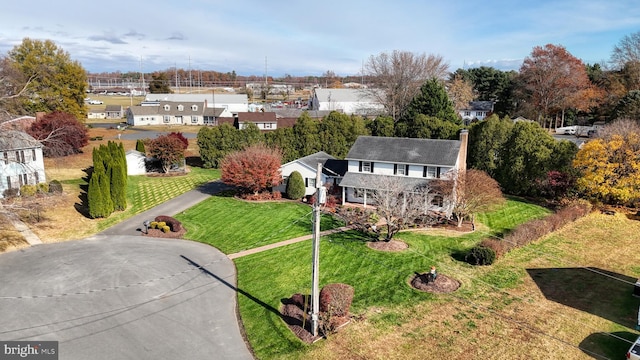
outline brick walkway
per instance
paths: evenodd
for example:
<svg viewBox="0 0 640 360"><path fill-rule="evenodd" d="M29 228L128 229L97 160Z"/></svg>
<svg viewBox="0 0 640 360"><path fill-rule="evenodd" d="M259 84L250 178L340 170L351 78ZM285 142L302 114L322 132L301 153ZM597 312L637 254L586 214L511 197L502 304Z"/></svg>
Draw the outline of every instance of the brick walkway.
<svg viewBox="0 0 640 360"><path fill-rule="evenodd" d="M287 240L276 243L263 246L227 255L229 259L233 259L252 254L280 247L299 242L311 239L312 235L303 236ZM349 226L348 226L338 228L321 232L320 235L323 236L353 229Z"/></svg>

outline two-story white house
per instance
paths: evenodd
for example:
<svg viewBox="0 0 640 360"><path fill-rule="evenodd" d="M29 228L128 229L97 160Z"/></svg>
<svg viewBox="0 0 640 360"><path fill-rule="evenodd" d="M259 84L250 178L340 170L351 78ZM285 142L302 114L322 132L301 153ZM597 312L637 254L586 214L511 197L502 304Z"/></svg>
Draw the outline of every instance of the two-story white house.
<svg viewBox="0 0 640 360"><path fill-rule="evenodd" d="M466 108L458 110L458 115L462 118L465 125L467 125L474 120L483 120L487 117L493 113L494 103L493 101L471 101Z"/></svg>
<svg viewBox="0 0 640 360"><path fill-rule="evenodd" d="M24 185L35 185L42 182L46 182L43 157L42 146L40 142L36 141L33 137L22 131L9 130L0 132L0 198L3 197L6 190L17 189Z"/></svg>
<svg viewBox="0 0 640 360"><path fill-rule="evenodd" d="M342 189L342 202L358 203L367 205L367 192L375 189L376 184L381 184L380 178L385 177L388 181L401 182L408 188L416 188L426 184L433 179L449 179L454 180L456 171L466 171L466 164L468 133L464 129L460 135L460 140L425 139L363 136L358 137L346 157L348 164L347 171L339 184ZM435 193L430 201L435 210L451 214L450 201Z"/></svg>

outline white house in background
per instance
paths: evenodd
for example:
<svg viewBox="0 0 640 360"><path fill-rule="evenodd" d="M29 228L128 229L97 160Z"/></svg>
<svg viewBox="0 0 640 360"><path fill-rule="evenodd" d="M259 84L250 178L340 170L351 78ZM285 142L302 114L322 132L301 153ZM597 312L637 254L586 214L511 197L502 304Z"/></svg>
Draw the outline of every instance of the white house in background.
<svg viewBox="0 0 640 360"><path fill-rule="evenodd" d="M244 129L248 123L252 123L256 125L260 130L265 131L277 130L277 117L275 112L242 112L237 115L238 127L240 129Z"/></svg>
<svg viewBox="0 0 640 360"><path fill-rule="evenodd" d="M42 149L41 143L37 141L25 132L13 130L9 130L0 132L0 198L4 197L4 191L12 189L19 189L24 185L34 185L46 181Z"/></svg>
<svg viewBox="0 0 640 360"><path fill-rule="evenodd" d="M141 105L149 104L152 105L156 105L161 102L188 103L205 103L205 107L212 108L220 108L225 110L220 116L223 117L234 117L240 112L248 112L248 96L245 94L219 94L209 93L207 94L147 94L144 101Z"/></svg>
<svg viewBox="0 0 640 360"><path fill-rule="evenodd" d="M127 175L142 175L146 174L146 158L145 154L136 150L128 150L125 155L126 159L127 167Z"/></svg>
<svg viewBox="0 0 640 360"><path fill-rule="evenodd" d="M89 110L87 114L87 118L90 119L106 119L107 117L107 115L105 111L103 110Z"/></svg>
<svg viewBox="0 0 640 360"><path fill-rule="evenodd" d="M468 141L468 132L464 129L460 135L460 140L425 139L363 136L359 136L347 155L348 169L339 185L342 189L342 203L349 202L367 205L367 191L376 190L375 186L385 180L404 183L407 188L415 188L425 184L434 179L453 179L456 171L466 170L466 161ZM434 195L431 201L432 208L436 211L451 214L451 202L439 195Z"/></svg>
<svg viewBox="0 0 640 360"><path fill-rule="evenodd" d="M372 90L352 89L322 89L318 88L314 90L309 103L309 110L319 110L338 111L350 115L352 114L366 116L374 116L380 114L384 111L384 107L371 93Z"/></svg>
<svg viewBox="0 0 640 360"><path fill-rule="evenodd" d="M283 183L273 189L284 194L286 191L286 186L288 178L294 171L298 171L302 176L305 182L305 195L313 195L316 190L316 175L318 163L323 164L321 178L322 184L327 187L337 186L338 183L342 178L346 170L347 164L345 160L339 160L332 156L321 151L305 157L283 164L280 168L283 179Z"/></svg>
<svg viewBox="0 0 640 360"><path fill-rule="evenodd" d="M458 113L461 117L467 126L471 121L476 120L483 120L491 114L493 113L494 105L494 101L472 101L466 108L458 110Z"/></svg>
<svg viewBox="0 0 640 360"><path fill-rule="evenodd" d="M143 105L130 107L127 111L127 124L133 126L156 125L217 125L217 118L220 118L225 109L206 107L206 102L177 102L161 101L156 105Z"/></svg>

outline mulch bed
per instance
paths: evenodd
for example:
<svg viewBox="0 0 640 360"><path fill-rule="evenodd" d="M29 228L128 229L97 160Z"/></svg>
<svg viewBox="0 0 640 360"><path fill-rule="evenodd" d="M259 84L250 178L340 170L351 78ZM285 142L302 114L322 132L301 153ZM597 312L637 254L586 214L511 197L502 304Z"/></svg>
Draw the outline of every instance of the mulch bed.
<svg viewBox="0 0 640 360"><path fill-rule="evenodd" d="M185 233L186 233L186 229L182 228L180 231L176 232L171 231L167 233L163 232L162 230L156 229L148 229L148 233L145 234L144 229L141 232L142 235L145 236L160 238L182 238Z"/></svg>
<svg viewBox="0 0 640 360"><path fill-rule="evenodd" d="M393 240L387 241L383 241L367 242L367 246L372 249L380 251L395 252L406 250L409 245L402 241L391 239Z"/></svg>
<svg viewBox="0 0 640 360"><path fill-rule="evenodd" d="M299 303L301 299L303 299L299 293L290 298L282 300L283 305L280 310L282 318L294 335L295 335L303 342L310 344L320 339L325 335L322 332L323 327L321 319L319 322L318 336L313 336L311 329L311 318L308 312L310 312L309 304L310 302L308 294L307 297L307 313L305 319L305 309L304 304ZM331 319L331 327L336 330L350 322L350 316L339 317L333 316ZM319 317L322 319L322 312Z"/></svg>
<svg viewBox="0 0 640 360"><path fill-rule="evenodd" d="M427 273L417 274L412 277L410 281L410 285L414 288L418 290L433 293L450 293L456 291L460 286L460 282L457 280L442 274L438 274L435 281L429 282L427 278Z"/></svg>

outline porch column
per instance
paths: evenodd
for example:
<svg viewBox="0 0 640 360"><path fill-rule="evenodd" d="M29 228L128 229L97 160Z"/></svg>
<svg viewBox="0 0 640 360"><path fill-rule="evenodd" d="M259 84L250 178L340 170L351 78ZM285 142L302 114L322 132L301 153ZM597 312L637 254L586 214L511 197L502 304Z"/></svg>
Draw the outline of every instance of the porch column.
<svg viewBox="0 0 640 360"><path fill-rule="evenodd" d="M346 193L346 188L344 187L342 187L342 205L345 205Z"/></svg>

